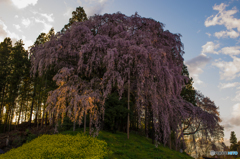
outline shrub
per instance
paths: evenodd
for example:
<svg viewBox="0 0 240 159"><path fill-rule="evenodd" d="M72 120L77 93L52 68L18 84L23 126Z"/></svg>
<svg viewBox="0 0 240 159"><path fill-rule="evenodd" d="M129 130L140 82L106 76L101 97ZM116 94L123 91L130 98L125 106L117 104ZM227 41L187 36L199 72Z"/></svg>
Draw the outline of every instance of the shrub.
<svg viewBox="0 0 240 159"><path fill-rule="evenodd" d="M105 141L99 140L97 138L93 138L87 135L85 135L78 133L78 134L74 136L70 135L64 135L60 134L54 135L43 135L32 141L23 145L17 149L13 149L6 153L1 155L0 157L3 159L12 159L19 158L17 159L34 158L57 158L59 159L68 157L69 158L81 158L98 159L106 157L108 155L107 144Z"/></svg>

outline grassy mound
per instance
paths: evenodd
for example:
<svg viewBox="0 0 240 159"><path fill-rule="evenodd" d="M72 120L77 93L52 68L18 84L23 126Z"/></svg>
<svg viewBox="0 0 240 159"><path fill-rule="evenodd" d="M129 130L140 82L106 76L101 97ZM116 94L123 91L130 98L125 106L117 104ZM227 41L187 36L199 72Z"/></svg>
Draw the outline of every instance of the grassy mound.
<svg viewBox="0 0 240 159"><path fill-rule="evenodd" d="M105 142L81 133L77 133L79 134L73 135L75 136L67 134L65 135L61 134L53 135L43 135L35 139L30 142L25 144L20 147L13 149L6 153L1 155L0 156L1 159L32 159L36 158L51 159L71 158L75 158L98 159L103 158L108 154L107 149L107 143Z"/></svg>
<svg viewBox="0 0 240 159"><path fill-rule="evenodd" d="M83 135L83 129L78 129L74 132L71 130L62 132L56 135L43 135L35 139L30 142L25 144L18 148L11 150L5 154L1 155L0 154L0 158L6 159L17 158L19 159L24 158L32 158L42 158L47 159L54 158L65 158L88 159L141 159L194 159L184 153L178 152L170 149L161 145L159 145L157 149L151 142L151 139L138 135L134 133L130 133L130 137L128 141L126 133L118 132L114 134L110 132L104 131L99 132L99 136L94 138L88 135ZM88 128L86 133L88 134Z"/></svg>

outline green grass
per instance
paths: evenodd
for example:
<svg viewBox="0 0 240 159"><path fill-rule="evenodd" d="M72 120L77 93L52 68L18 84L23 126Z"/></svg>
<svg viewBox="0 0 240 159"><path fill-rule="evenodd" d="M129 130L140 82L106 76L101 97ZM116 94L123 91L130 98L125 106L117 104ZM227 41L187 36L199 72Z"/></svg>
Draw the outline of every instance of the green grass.
<svg viewBox="0 0 240 159"><path fill-rule="evenodd" d="M108 145L108 149L114 153L107 155L109 156L104 159L193 159L193 158L181 153L160 145L159 145L157 149L152 143L152 140L148 138L138 135L134 133L130 133L129 141L127 138L127 134L126 133L118 132L115 134L105 131L100 131L98 137L97 136L98 139L106 141ZM83 132L83 129L77 129L76 132L70 131L66 131L60 133L64 134L68 134L75 135L80 131ZM88 128L86 132L88 133Z"/></svg>
<svg viewBox="0 0 240 159"><path fill-rule="evenodd" d="M160 145L156 149L155 145L151 144L151 139L138 135L134 133L130 133L130 137L128 141L126 133L118 132L114 134L110 132L104 131L100 131L98 136L96 140L104 140L107 144L103 152L105 152L104 159L194 159L186 155L186 154L175 151L161 145ZM77 150L81 145L84 139L79 139L74 143L67 140L60 143L60 139L56 139L56 134L55 137L47 136L50 138L46 142L41 136L33 140L14 150L14 149L2 155L2 158L6 158L10 159L9 156L14 156L18 155L24 151L26 155L30 153L29 149L34 150L31 153L33 158L37 156L41 156L45 153L45 149L43 151L43 143L45 148L50 147L52 147L47 149L53 149L46 152L51 153L47 158L53 158L60 155L60 154L63 150L65 154L69 154L69 151L75 151L80 153L81 150ZM77 134L82 133L84 129L76 129L75 133L72 130L59 132L59 135L64 135L77 136ZM62 153L60 158L69 158L71 156L64 156ZM85 158L94 159L93 155L92 157L81 157ZM98 144L94 146L97 151ZM79 153L78 157L72 157L75 158L81 158ZM60 147L56 148L58 143ZM88 151L92 153L96 153L94 149L94 152ZM88 127L86 133L88 135ZM71 149L66 149L67 146ZM42 151L35 151L40 149ZM79 146L73 146L74 144ZM44 157L46 159L46 153ZM98 150L99 152L102 150ZM64 137L60 138L63 139ZM1 159L1 154L0 158Z"/></svg>

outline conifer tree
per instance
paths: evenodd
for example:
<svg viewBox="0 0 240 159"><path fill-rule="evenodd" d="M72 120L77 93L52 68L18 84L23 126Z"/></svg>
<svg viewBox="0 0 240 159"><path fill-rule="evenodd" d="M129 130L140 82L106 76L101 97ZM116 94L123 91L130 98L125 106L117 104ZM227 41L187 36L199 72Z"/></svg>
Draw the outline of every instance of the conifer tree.
<svg viewBox="0 0 240 159"><path fill-rule="evenodd" d="M236 135L234 131L231 131L230 142L231 143L230 148L231 151L237 151L238 144L237 146L237 140Z"/></svg>

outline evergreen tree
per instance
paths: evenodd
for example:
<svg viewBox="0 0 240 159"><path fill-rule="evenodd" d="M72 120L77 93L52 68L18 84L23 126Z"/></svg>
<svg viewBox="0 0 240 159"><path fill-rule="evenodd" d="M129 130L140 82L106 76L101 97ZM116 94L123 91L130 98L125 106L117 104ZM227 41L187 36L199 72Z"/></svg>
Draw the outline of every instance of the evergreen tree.
<svg viewBox="0 0 240 159"><path fill-rule="evenodd" d="M230 150L233 151L237 151L237 146L238 148L236 135L234 131L231 131L230 140L231 145L230 146Z"/></svg>
<svg viewBox="0 0 240 159"><path fill-rule="evenodd" d="M84 7L80 7L80 6L76 8L76 11L73 11L72 14L72 18L69 19L69 23L65 25L63 29L60 31L64 33L65 31L66 33L66 30L70 28L71 25L75 22L82 22L86 20L88 20L87 16L83 8Z"/></svg>

